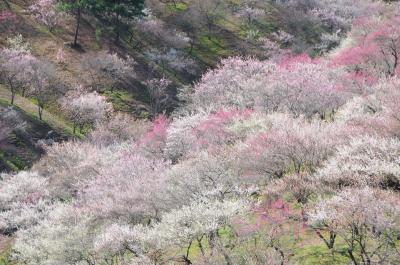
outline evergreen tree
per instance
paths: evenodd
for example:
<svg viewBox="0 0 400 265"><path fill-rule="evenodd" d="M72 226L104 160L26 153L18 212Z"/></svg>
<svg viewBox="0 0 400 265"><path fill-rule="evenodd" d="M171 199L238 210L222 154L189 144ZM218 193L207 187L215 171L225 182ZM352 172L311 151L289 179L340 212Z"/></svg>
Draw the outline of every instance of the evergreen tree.
<svg viewBox="0 0 400 265"><path fill-rule="evenodd" d="M116 34L116 41L118 41L120 37L121 33L121 28L123 25L123 21L125 20L144 15L143 11L145 6L145 0L101 0L96 3L96 11L98 15L110 21Z"/></svg>

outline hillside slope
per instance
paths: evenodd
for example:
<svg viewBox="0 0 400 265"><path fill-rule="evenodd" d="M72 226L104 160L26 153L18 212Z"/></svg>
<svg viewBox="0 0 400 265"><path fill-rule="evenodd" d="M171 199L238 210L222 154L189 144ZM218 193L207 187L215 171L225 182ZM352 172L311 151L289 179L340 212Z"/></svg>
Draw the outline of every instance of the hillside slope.
<svg viewBox="0 0 400 265"><path fill-rule="evenodd" d="M400 4L371 0L288 0L266 2L261 0L210 0L174 1L147 1L146 18L121 22L99 13L85 14L83 24L92 27L98 47L84 39L77 45L66 42L56 53L53 64L45 60L50 54L35 55L38 42L32 48L18 36L5 41L7 46L0 50L1 69L8 90L0 89L0 95L18 106L10 107L6 100L0 100L0 146L21 157L29 150L44 148L45 154L29 168L1 175L0 184L0 262L16 265L266 265L374 265L396 265L400 257ZM2 160L12 170L18 167L18 160L3 155ZM62 23L47 36L61 36ZM347 39L334 52L326 54L340 43L343 36ZM216 66L201 72L219 58L223 58ZM48 145L38 145L38 138L48 139ZM115 34L117 25L126 30L124 34ZM271 20L279 21L278 28L271 28ZM310 33L309 37L303 38L296 33ZM54 135L49 134L50 126L57 129ZM103 51L106 44L112 53ZM191 85L189 79L199 79Z"/></svg>
<svg viewBox="0 0 400 265"><path fill-rule="evenodd" d="M79 85L100 92L113 104L115 110L125 112L140 118L150 118L159 113L172 111L179 104L175 93L199 79L203 72L216 66L222 58L238 55L265 58L271 55L271 51L264 49L263 38L269 37L284 49L292 49L302 52L306 50L311 53L317 53L312 47L321 41L321 34L330 30L318 19L308 19L306 15L299 13L294 21L286 19L290 9L262 1L255 1L252 7L255 17L250 19L251 12L241 14L245 2L204 1L168 2L150 1L146 3L151 13L142 19L126 24L121 39L117 42L108 21L93 15L84 15L81 23L78 48L74 48L69 45L74 34L75 22L73 16L63 16L60 23L51 31L33 15L31 8L35 1L6 0L0 3L1 36L0 47L8 47L7 39L21 33L24 42L28 44L33 55L39 59L55 64L55 70L62 86L45 105L45 109L67 123L71 123L65 113L61 111L59 99ZM97 69L93 70L100 78L95 82L87 61L105 52L111 54L116 53L123 58L131 57L135 62L134 69L129 75L129 82L123 83L111 84L109 77L104 75ZM153 99L149 93L147 80L162 77L170 80L167 90L167 101L163 102L162 108L152 111ZM45 116L44 121L56 131L64 126L49 120ZM32 107L30 101L26 100L16 105L23 109ZM33 161L39 156L19 158L23 161ZM9 96L3 91L0 98L4 101L9 101ZM60 62L60 52L62 52L62 62Z"/></svg>

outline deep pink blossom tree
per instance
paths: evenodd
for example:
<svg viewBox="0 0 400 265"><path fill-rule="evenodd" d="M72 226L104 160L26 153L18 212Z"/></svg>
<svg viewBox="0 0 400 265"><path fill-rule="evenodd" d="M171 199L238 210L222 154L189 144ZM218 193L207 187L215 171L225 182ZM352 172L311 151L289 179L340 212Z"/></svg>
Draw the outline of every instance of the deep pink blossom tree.
<svg viewBox="0 0 400 265"><path fill-rule="evenodd" d="M157 156L161 155L164 151L166 141L168 132L167 130L169 122L168 118L164 115L160 115L155 118L150 129L138 142L139 147L150 154Z"/></svg>
<svg viewBox="0 0 400 265"><path fill-rule="evenodd" d="M365 22L359 22L356 26L355 32L357 41L356 45L342 51L334 58L333 62L337 64L349 67L351 71L359 72L378 77L385 76L390 77L396 75L399 70L400 37L400 32L399 28L400 24L400 18L396 16L381 22L375 22L375 26L370 26Z"/></svg>

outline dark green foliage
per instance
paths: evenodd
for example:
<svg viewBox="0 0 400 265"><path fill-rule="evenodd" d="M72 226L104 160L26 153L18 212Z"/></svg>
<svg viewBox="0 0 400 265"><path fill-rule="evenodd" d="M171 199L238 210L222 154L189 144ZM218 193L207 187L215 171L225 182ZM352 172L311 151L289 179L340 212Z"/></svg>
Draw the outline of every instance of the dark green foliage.
<svg viewBox="0 0 400 265"><path fill-rule="evenodd" d="M121 29L123 25L123 21L139 17L144 15L143 11L145 6L145 0L101 0L99 1L94 1L96 4L92 5L92 10L99 16L109 21L113 27L114 31L116 34L116 40L119 40L121 33Z"/></svg>
<svg viewBox="0 0 400 265"><path fill-rule="evenodd" d="M76 17L76 25L74 37L74 42L73 40L72 46L77 47L78 45L78 38L81 21L81 16L83 12L92 12L96 9L98 5L98 1L94 0L61 0L60 3L60 8L65 11L72 14Z"/></svg>

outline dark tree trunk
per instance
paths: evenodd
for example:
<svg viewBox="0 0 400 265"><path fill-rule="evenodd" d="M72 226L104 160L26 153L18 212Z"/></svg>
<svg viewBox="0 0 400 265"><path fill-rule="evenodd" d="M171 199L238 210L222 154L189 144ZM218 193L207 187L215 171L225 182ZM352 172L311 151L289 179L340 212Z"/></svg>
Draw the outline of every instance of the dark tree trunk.
<svg viewBox="0 0 400 265"><path fill-rule="evenodd" d="M42 120L43 111L43 107L39 105L38 106L38 110L39 118L42 122L43 118Z"/></svg>
<svg viewBox="0 0 400 265"><path fill-rule="evenodd" d="M11 93L11 99L10 104L13 105L14 105L15 96L16 92L12 81L10 80L8 81Z"/></svg>
<svg viewBox="0 0 400 265"><path fill-rule="evenodd" d="M77 43L79 32L81 17L81 10L82 9L78 8L76 16L76 26L74 39L73 46L77 46L78 43Z"/></svg>
<svg viewBox="0 0 400 265"><path fill-rule="evenodd" d="M15 92L14 91L10 92L12 93L11 97L11 101L10 104L13 105L14 105L15 96Z"/></svg>

